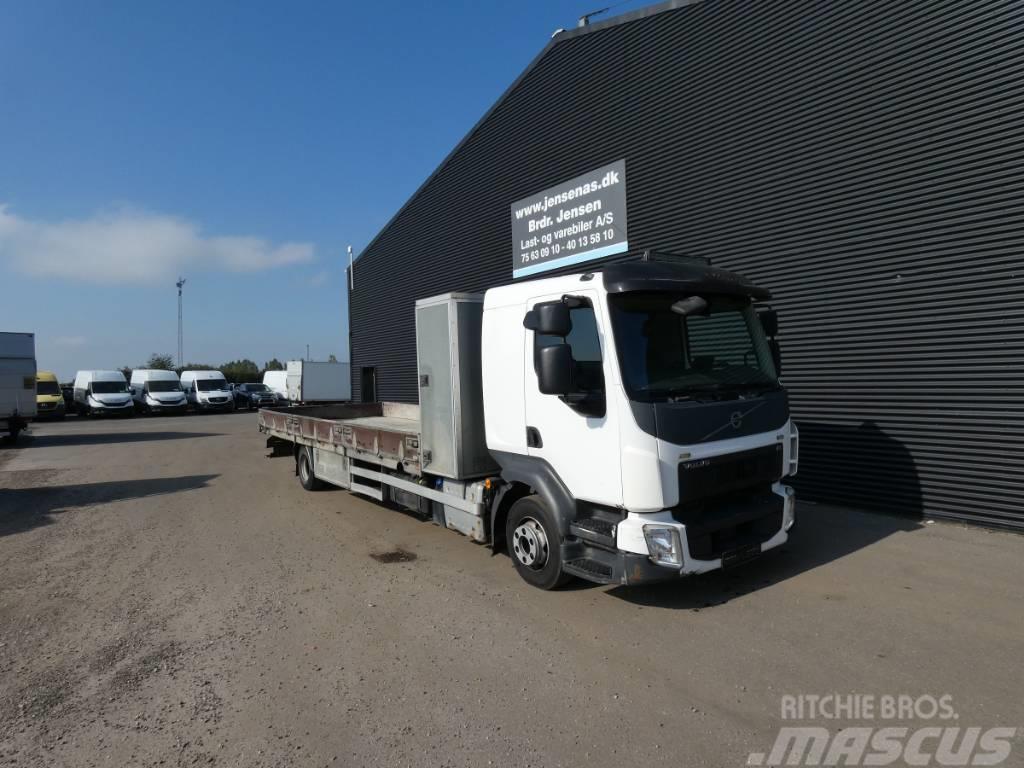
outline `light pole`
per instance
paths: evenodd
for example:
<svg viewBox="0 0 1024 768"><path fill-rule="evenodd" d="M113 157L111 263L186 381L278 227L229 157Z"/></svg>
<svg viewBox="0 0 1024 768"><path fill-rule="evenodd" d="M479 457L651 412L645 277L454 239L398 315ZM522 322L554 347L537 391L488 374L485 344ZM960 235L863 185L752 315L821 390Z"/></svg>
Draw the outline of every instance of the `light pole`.
<svg viewBox="0 0 1024 768"><path fill-rule="evenodd" d="M184 278L179 277L176 286L178 290L178 310L177 347L178 367L183 367L183 323L182 300L182 289L186 281Z"/></svg>

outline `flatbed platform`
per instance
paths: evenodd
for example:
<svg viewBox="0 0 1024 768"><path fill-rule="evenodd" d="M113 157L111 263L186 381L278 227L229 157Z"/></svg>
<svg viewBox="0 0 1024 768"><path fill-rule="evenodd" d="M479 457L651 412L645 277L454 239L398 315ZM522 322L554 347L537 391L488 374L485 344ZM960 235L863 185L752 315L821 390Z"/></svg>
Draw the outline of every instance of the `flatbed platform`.
<svg viewBox="0 0 1024 768"><path fill-rule="evenodd" d="M337 404L317 406L298 406L260 409L258 417L260 431L271 437L347 456L351 458L401 470L414 475L420 475L420 428L419 405L383 402L379 403Z"/></svg>

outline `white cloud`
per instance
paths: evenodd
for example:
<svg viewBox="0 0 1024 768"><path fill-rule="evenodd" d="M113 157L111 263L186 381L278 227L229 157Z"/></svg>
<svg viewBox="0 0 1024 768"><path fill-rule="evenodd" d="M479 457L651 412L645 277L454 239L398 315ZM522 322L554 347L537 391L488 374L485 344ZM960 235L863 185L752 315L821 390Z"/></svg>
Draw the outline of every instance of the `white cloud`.
<svg viewBox="0 0 1024 768"><path fill-rule="evenodd" d="M310 277L308 281L310 286L317 287L325 285L328 281L330 277L330 273L326 270L321 270Z"/></svg>
<svg viewBox="0 0 1024 768"><path fill-rule="evenodd" d="M56 277L100 283L138 283L165 280L187 269L220 270L248 272L310 262L315 256L310 243L290 243L274 244L258 237L242 236L205 236L196 224L180 217L126 208L99 213L89 218L49 222L29 220L9 212L8 206L0 204L0 259L26 274L42 277Z"/></svg>

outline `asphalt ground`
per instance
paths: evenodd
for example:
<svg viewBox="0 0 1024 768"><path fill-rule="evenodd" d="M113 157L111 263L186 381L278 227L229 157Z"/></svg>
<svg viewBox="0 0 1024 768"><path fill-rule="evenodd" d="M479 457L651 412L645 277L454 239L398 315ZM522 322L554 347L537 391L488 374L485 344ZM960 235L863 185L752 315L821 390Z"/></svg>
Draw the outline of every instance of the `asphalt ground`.
<svg viewBox="0 0 1024 768"><path fill-rule="evenodd" d="M287 457L269 459L253 413L116 420L76 419L37 425L18 447L0 449L0 766L289 765L743 766L751 753L767 753L784 725L814 725L839 733L852 718L783 718L786 695L909 696L915 703L947 695L961 725L1018 727L1008 765L1024 765L1020 732L1024 719L1024 536L801 503L799 527L788 547L736 570L648 588L598 587L578 582L561 591L541 592L520 581L507 557L425 521L338 490L303 492ZM920 710L899 721L915 728L938 722Z"/></svg>

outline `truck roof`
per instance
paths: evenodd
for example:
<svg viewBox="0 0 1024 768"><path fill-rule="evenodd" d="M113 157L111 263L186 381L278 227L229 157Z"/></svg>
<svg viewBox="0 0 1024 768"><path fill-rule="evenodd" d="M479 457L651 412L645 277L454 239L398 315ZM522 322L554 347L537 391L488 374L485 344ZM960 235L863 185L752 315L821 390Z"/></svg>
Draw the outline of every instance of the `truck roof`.
<svg viewBox="0 0 1024 768"><path fill-rule="evenodd" d="M756 301L771 299L771 293L740 274L715 267L697 259L670 261L656 261L640 260L600 265L588 272L526 280L491 289L486 292L485 302L489 307L519 303L532 297L548 293L567 292L584 289L598 278L609 293L620 293L640 291L670 291L743 297Z"/></svg>
<svg viewBox="0 0 1024 768"><path fill-rule="evenodd" d="M197 371L183 371L181 377L190 376L195 379L221 379L225 378L222 372L215 370L201 370Z"/></svg>
<svg viewBox="0 0 1024 768"><path fill-rule="evenodd" d="M679 291L703 294L741 296L756 300L766 300L772 298L769 290L759 287L742 275L698 261L639 261L610 264L601 269L604 286L609 293L620 293L636 291Z"/></svg>

